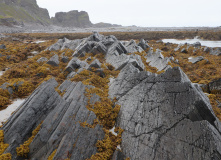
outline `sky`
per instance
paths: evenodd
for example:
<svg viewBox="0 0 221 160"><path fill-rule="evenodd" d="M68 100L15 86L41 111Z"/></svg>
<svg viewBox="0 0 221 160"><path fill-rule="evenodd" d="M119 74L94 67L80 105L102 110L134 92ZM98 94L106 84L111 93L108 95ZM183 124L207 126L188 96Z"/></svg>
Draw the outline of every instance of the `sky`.
<svg viewBox="0 0 221 160"><path fill-rule="evenodd" d="M43 8L47 8L51 17L53 17L56 12L67 12L73 10L84 11L88 12L90 19L92 23L107 22L105 23L119 24L125 26L129 26L134 25L144 27L183 27L214 26L221 26L221 0L107 0L43 0L37 0L38 5Z"/></svg>

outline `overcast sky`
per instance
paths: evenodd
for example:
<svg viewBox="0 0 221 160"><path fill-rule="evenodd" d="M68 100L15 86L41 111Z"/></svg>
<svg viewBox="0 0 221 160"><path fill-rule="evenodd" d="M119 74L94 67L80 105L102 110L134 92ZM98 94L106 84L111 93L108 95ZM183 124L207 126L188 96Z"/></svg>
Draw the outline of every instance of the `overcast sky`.
<svg viewBox="0 0 221 160"><path fill-rule="evenodd" d="M165 27L200 26L221 26L221 0L37 0L39 6L43 8L47 8L49 12L50 16L54 16L56 12L60 12L61 11L66 12L72 10L86 11L89 15L92 23L105 22L116 24L120 24L125 26L134 25L148 27Z"/></svg>

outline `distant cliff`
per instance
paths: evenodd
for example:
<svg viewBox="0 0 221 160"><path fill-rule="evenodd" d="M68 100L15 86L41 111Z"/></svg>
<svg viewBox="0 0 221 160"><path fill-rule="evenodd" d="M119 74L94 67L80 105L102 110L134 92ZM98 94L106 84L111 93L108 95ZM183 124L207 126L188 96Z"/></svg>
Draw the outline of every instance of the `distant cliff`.
<svg viewBox="0 0 221 160"><path fill-rule="evenodd" d="M88 13L84 11L79 12L76 10L72 10L74 11L66 12L59 12L55 14L55 17L52 17L52 21L54 25L66 27L92 27L93 25L90 20L89 17Z"/></svg>
<svg viewBox="0 0 221 160"><path fill-rule="evenodd" d="M40 8L37 4L36 0L0 0L0 24L3 25L14 25L33 24L48 25L51 23L48 11L47 9Z"/></svg>
<svg viewBox="0 0 221 160"><path fill-rule="evenodd" d="M115 27L123 27L120 25L107 23L101 22L99 23L97 23L93 25L93 27L98 28L102 28Z"/></svg>
<svg viewBox="0 0 221 160"><path fill-rule="evenodd" d="M101 28L112 27L116 27L119 25L114 25L107 23L102 23L92 24L89 17L88 13L84 11L80 11L75 10L67 12L57 12L54 17L50 18L48 10L39 7L36 0L0 0L0 25L9 26L13 26L17 25L21 26L28 25L40 25L45 26L52 25L64 27L72 27L83 28L90 27Z"/></svg>

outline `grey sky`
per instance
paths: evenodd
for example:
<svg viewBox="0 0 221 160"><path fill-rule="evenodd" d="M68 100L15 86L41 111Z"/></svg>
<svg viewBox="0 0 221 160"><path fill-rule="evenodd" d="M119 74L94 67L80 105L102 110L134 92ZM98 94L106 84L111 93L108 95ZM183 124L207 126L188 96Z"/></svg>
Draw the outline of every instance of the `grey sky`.
<svg viewBox="0 0 221 160"><path fill-rule="evenodd" d="M86 11L89 15L92 23L105 22L124 25L133 25L149 27L153 27L158 26L158 27L189 26L221 26L221 0L107 0L43 0L37 0L39 6L43 8L47 8L49 10L50 16L54 16L56 12L62 11L65 12L72 10Z"/></svg>

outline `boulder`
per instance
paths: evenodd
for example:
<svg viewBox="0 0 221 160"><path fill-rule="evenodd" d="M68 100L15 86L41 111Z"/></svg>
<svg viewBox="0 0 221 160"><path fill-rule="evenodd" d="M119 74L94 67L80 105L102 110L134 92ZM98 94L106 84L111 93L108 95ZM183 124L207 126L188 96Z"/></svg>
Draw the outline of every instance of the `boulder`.
<svg viewBox="0 0 221 160"><path fill-rule="evenodd" d="M6 49L6 46L3 44L1 44L0 47L0 49Z"/></svg>
<svg viewBox="0 0 221 160"><path fill-rule="evenodd" d="M127 49L126 48L122 43L122 42L117 41L113 43L109 48L107 54L111 55L115 55L118 56L119 55L128 53Z"/></svg>
<svg viewBox="0 0 221 160"><path fill-rule="evenodd" d="M80 44L82 40L78 39L74 40L70 40L66 38L65 38L64 42L61 48L61 50L66 49L70 49L74 51L79 44Z"/></svg>
<svg viewBox="0 0 221 160"><path fill-rule="evenodd" d="M67 63L69 61L69 57L65 56L63 56L62 55L61 60L63 63Z"/></svg>
<svg viewBox="0 0 221 160"><path fill-rule="evenodd" d="M89 65L88 70L91 70L93 68L101 68L101 62L100 64L99 60L96 59Z"/></svg>
<svg viewBox="0 0 221 160"><path fill-rule="evenodd" d="M94 72L97 73L100 77L104 78L106 76L104 72L104 69L103 68L99 68Z"/></svg>
<svg viewBox="0 0 221 160"><path fill-rule="evenodd" d="M49 60L45 57L42 57L38 59L37 62L39 63L44 62Z"/></svg>
<svg viewBox="0 0 221 160"><path fill-rule="evenodd" d="M125 46L127 50L128 53L133 53L138 52L142 53L140 52L145 51L139 46L138 46L134 40L132 40L128 42Z"/></svg>
<svg viewBox="0 0 221 160"><path fill-rule="evenodd" d="M129 63L133 62L133 65L141 71L143 71L145 69L145 65L143 63L141 56L136 54L132 54L131 56L130 54L130 58Z"/></svg>
<svg viewBox="0 0 221 160"><path fill-rule="evenodd" d="M92 46L91 52L90 50L89 53L93 53L94 55L97 54L101 53L106 54L107 53L107 49L105 45L100 42L96 42L91 44Z"/></svg>
<svg viewBox="0 0 221 160"><path fill-rule="evenodd" d="M181 49L182 46L184 46L184 44L180 44L173 50L176 52ZM188 46L187 45L187 47L188 47Z"/></svg>
<svg viewBox="0 0 221 160"><path fill-rule="evenodd" d="M221 54L221 48L216 48L218 49L211 49L210 54L213 55L220 56Z"/></svg>
<svg viewBox="0 0 221 160"><path fill-rule="evenodd" d="M70 73L76 69L80 67L81 60L80 62L80 60L76 58L72 58L71 61L70 60L66 68L65 67L65 71L69 72Z"/></svg>
<svg viewBox="0 0 221 160"><path fill-rule="evenodd" d="M143 72L142 71L143 75L141 75L139 69L135 67L135 66L130 63L123 68L118 76L113 82L109 84L109 97L113 99L115 96L118 99L124 95L131 89L131 85L133 84L135 85L137 84L146 78L150 73L148 72ZM121 86L124 86L122 89ZM134 76L131 76L132 75Z"/></svg>
<svg viewBox="0 0 221 160"><path fill-rule="evenodd" d="M119 70L123 69L128 63L134 64L133 65L140 70L144 70L145 67L142 61L140 56L138 55L128 55L122 54L118 56L113 55L106 58L106 62L110 64L115 67L115 70Z"/></svg>
<svg viewBox="0 0 221 160"><path fill-rule="evenodd" d="M210 93L212 93L219 94L217 93L221 94L221 77L220 79L213 81L209 83L209 89Z"/></svg>
<svg viewBox="0 0 221 160"><path fill-rule="evenodd" d="M139 46L144 50L146 50L147 48L151 48L150 47L147 42L148 41L146 41L143 39L142 38L138 44L138 46Z"/></svg>
<svg viewBox="0 0 221 160"><path fill-rule="evenodd" d="M7 55L6 59L9 60L11 59L11 55Z"/></svg>
<svg viewBox="0 0 221 160"><path fill-rule="evenodd" d="M115 41L116 43L117 39L115 36L111 35L109 36L105 36L102 41L102 45L103 43L108 49Z"/></svg>
<svg viewBox="0 0 221 160"><path fill-rule="evenodd" d="M183 71L179 68L168 69L165 73L158 75L146 72L141 72L131 65L127 68L124 68L116 79L111 83L109 90L110 97L117 97L117 104L122 105L117 120L117 126L121 127L124 131L122 135L121 150L123 155L131 159L153 160L172 159L200 159L212 159L212 157L221 158L221 124L215 115L210 104L209 100L198 86L193 85Z"/></svg>
<svg viewBox="0 0 221 160"><path fill-rule="evenodd" d="M10 84L6 82L0 86L0 88L4 90L8 90L9 94L12 95L14 91L12 87L8 87L9 84L10 86Z"/></svg>
<svg viewBox="0 0 221 160"><path fill-rule="evenodd" d="M51 57L47 63L48 64L54 66L58 66L59 64L59 58L57 54L55 54L55 55Z"/></svg>
<svg viewBox="0 0 221 160"><path fill-rule="evenodd" d="M201 47L201 43L200 42L196 42L192 45L195 47Z"/></svg>
<svg viewBox="0 0 221 160"><path fill-rule="evenodd" d="M57 51L61 49L65 41L65 39L59 39L56 43L46 49L46 50L53 51Z"/></svg>
<svg viewBox="0 0 221 160"><path fill-rule="evenodd" d="M77 73L76 72L72 72L67 75L67 79L70 79L74 77Z"/></svg>
<svg viewBox="0 0 221 160"><path fill-rule="evenodd" d="M181 51L181 53L187 53L188 51L187 52L186 48L183 48Z"/></svg>
<svg viewBox="0 0 221 160"><path fill-rule="evenodd" d="M146 55L147 61L145 62L149 63L150 66L155 67L159 70L157 71L167 70L167 69L172 67L169 64L168 66L168 62L172 61L170 60L172 59L167 57L165 59L164 57L161 53L162 51L158 49L157 49L155 53L148 53L147 57Z"/></svg>
<svg viewBox="0 0 221 160"><path fill-rule="evenodd" d="M94 31L92 35L88 37L88 41L94 41L99 42L103 40L105 36L98 33L99 32Z"/></svg>
<svg viewBox="0 0 221 160"><path fill-rule="evenodd" d="M80 45L77 47L76 48L75 52L73 54L74 57L82 56L80 57L85 56L85 53L90 53L91 49L92 51L91 43L86 41L87 40L83 41L82 41Z"/></svg>
<svg viewBox="0 0 221 160"><path fill-rule="evenodd" d="M178 52L176 51L180 50L180 47L177 47L173 49L175 50L173 51Z"/></svg>
<svg viewBox="0 0 221 160"><path fill-rule="evenodd" d="M79 60L77 57L75 57L71 59L65 69L66 72L71 73L71 72L77 70L75 69L83 68L87 68L88 66L87 62Z"/></svg>
<svg viewBox="0 0 221 160"><path fill-rule="evenodd" d="M188 61L194 64L205 59L204 58L203 56L199 56L197 57L193 58L195 57L191 57L187 58L190 60Z"/></svg>
<svg viewBox="0 0 221 160"><path fill-rule="evenodd" d="M210 52L210 48L209 47L205 47L203 51L207 53L209 53Z"/></svg>

